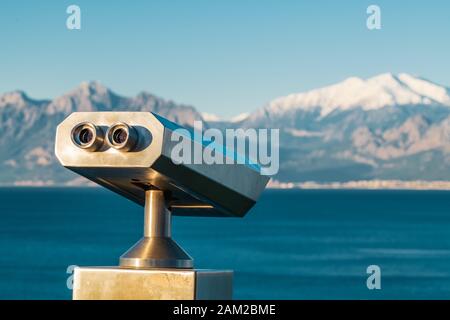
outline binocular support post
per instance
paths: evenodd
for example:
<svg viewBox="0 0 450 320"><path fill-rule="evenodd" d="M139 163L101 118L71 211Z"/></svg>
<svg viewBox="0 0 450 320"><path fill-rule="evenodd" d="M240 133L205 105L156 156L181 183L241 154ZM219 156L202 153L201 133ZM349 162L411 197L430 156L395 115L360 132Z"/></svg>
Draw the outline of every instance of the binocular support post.
<svg viewBox="0 0 450 320"><path fill-rule="evenodd" d="M168 202L164 195L164 191L154 189L145 191L144 228L144 237L140 240L120 257L120 267L127 268L174 268L189 269L193 268L193 260L171 237L171 213L168 207Z"/></svg>
<svg viewBox="0 0 450 320"><path fill-rule="evenodd" d="M233 272L224 270L203 270L193 269L193 260L171 237L171 213L168 207L168 201L165 197L164 192L159 190L147 190L145 194L144 237L120 257L120 267L76 267L74 273L74 284L73 299L77 300L118 299L158 299L170 300L213 299L232 299L232 284Z"/></svg>

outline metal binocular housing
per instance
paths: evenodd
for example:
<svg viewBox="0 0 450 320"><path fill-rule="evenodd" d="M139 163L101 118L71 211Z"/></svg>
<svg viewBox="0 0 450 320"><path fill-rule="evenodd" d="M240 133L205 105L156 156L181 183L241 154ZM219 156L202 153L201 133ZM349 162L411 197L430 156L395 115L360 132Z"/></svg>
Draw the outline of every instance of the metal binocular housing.
<svg viewBox="0 0 450 320"><path fill-rule="evenodd" d="M193 259L171 239L171 215L233 217L243 217L255 203L270 178L261 174L257 165L237 163L229 164L225 161L221 164L201 164L187 163L177 164L172 161L171 156L173 149L178 142L171 138L181 126L151 112L75 112L68 116L57 128L55 150L56 156L62 165L76 173L145 207L144 230L144 237L120 258L120 267L140 268L157 267L193 268ZM203 150L209 146L201 141L195 141L190 137L197 150ZM225 151L223 157L235 157L235 154Z"/></svg>

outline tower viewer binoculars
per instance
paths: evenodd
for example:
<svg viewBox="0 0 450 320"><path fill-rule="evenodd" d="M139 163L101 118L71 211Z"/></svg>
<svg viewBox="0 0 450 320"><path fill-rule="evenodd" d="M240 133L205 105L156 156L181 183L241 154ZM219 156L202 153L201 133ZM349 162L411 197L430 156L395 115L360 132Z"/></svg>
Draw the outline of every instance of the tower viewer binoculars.
<svg viewBox="0 0 450 320"><path fill-rule="evenodd" d="M164 269L171 270L189 270L193 268L193 260L171 237L171 215L180 215L205 217L209 216L224 217L243 217L255 203L267 184L269 177L260 174L259 166L249 163L238 163L230 164L224 161L220 164L175 163L171 156L182 138L190 141L194 150L202 151L209 146L202 141L197 141L187 134L184 128L158 115L148 112L75 112L68 116L57 128L55 151L57 158L63 166L80 175L145 207L144 212L144 237L120 257L120 265L113 272L121 272L125 270L144 271ZM96 298L101 290L92 288L87 289L85 284L84 289L74 294L74 298ZM83 284L83 274L87 277L91 269L79 268L78 273L79 284ZM224 147L222 157L240 157ZM201 278L197 270L195 277L197 286ZM74 284L77 285L77 270ZM216 279L229 279L222 276ZM92 295L93 290L98 293ZM92 276L89 281L92 285Z"/></svg>

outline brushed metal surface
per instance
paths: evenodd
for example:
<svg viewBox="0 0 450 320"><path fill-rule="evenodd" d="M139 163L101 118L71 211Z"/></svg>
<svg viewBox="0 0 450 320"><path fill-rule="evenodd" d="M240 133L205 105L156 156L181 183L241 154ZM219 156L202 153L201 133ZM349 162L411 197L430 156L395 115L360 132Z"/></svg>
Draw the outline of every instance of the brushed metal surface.
<svg viewBox="0 0 450 320"><path fill-rule="evenodd" d="M109 267L79 267L74 270L73 300L187 300L202 299L211 300L220 299L227 300L232 298L232 278L233 273L231 271L209 270L152 269L143 269L137 270Z"/></svg>
<svg viewBox="0 0 450 320"><path fill-rule="evenodd" d="M193 268L193 260L171 237L171 213L167 208L167 201L163 191L159 190L146 190L145 195L144 226L144 237L120 257L120 266L131 268Z"/></svg>
<svg viewBox="0 0 450 320"><path fill-rule="evenodd" d="M211 270L202 270L196 272L196 291L195 300L219 300L223 299L228 300L232 299L233 285L233 271Z"/></svg>
<svg viewBox="0 0 450 320"><path fill-rule="evenodd" d="M169 208L174 215L221 216L243 217L254 204L270 179L261 175L259 166L250 164L175 164L171 159L171 153L178 142L171 139L173 131L183 128L168 120L150 112L75 112L68 116L57 128L55 154L63 166L139 204L145 206L145 190L155 187L171 194ZM119 123L126 124L136 132L138 141L135 148L127 151L114 148L107 143L94 152L80 148L72 141L71 132L78 124L88 122L106 132L113 125ZM192 140L192 144L199 146L202 152L206 146L200 141ZM236 156L225 151L222 156L227 158Z"/></svg>

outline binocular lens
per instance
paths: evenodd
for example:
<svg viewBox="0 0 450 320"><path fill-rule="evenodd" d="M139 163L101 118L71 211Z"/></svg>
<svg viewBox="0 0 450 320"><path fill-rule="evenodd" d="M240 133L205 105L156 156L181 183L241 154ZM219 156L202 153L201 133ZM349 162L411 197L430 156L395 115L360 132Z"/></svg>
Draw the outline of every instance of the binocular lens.
<svg viewBox="0 0 450 320"><path fill-rule="evenodd" d="M99 149L102 145L104 140L103 132L100 127L95 126L91 123L81 123L72 129L71 137L72 141L77 147L91 151L95 151Z"/></svg>
<svg viewBox="0 0 450 320"><path fill-rule="evenodd" d="M128 125L124 123L116 123L108 129L107 136L108 142L110 146L116 149L123 151L129 151L135 148L138 140L138 136L137 132L134 127Z"/></svg>
<svg viewBox="0 0 450 320"><path fill-rule="evenodd" d="M122 144L126 142L128 137L128 133L123 129L121 128L117 128L113 133L112 137L114 141L114 143L118 144Z"/></svg>
<svg viewBox="0 0 450 320"><path fill-rule="evenodd" d="M91 129L85 128L80 131L78 139L83 144L87 144L90 142L91 142L94 137L94 135Z"/></svg>
<svg viewBox="0 0 450 320"><path fill-rule="evenodd" d="M103 146L105 137L103 131L100 127L88 122L84 122L79 124L72 129L71 137L72 141L77 147L90 151L97 151ZM106 134L109 146L122 151L130 151L136 147L138 140L138 134L135 128L124 123L116 123L109 128Z"/></svg>

